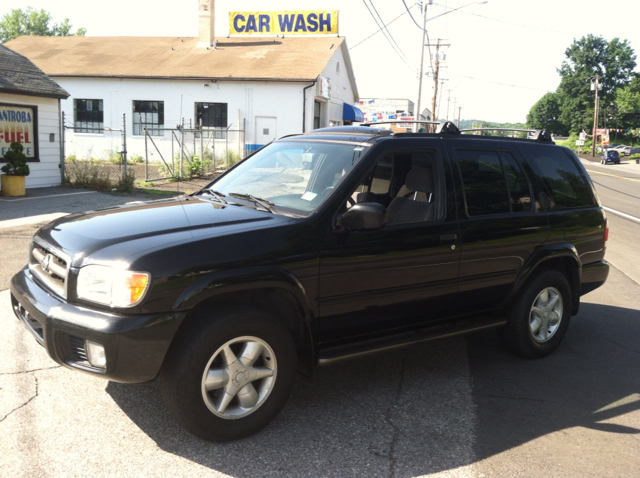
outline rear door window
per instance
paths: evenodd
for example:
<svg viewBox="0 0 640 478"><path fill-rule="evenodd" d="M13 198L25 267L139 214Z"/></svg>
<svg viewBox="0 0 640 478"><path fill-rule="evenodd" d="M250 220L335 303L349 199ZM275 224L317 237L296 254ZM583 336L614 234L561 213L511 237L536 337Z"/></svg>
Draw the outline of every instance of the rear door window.
<svg viewBox="0 0 640 478"><path fill-rule="evenodd" d="M529 184L522 170L512 155L507 152L495 151L455 149L455 153L463 180L465 200L468 216L474 216L523 212L531 210L531 196Z"/></svg>
<svg viewBox="0 0 640 478"><path fill-rule="evenodd" d="M520 146L535 172L541 177L551 196L550 210L560 210L595 206L595 201L586 179L574 161L562 148L538 145L521 144Z"/></svg>

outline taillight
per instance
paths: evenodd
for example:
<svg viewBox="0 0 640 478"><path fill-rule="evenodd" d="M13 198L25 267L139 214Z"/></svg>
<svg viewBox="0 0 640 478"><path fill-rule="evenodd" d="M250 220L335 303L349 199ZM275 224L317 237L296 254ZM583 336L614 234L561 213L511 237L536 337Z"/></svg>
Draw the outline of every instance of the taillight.
<svg viewBox="0 0 640 478"><path fill-rule="evenodd" d="M606 218L605 220L604 227L604 231L603 250L607 249L606 248L606 243L608 240L609 233L608 222Z"/></svg>

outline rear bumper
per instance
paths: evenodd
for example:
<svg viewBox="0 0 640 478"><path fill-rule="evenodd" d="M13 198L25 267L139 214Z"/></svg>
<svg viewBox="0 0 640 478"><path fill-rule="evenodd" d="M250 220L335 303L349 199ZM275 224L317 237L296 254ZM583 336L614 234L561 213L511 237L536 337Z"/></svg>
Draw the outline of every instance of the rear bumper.
<svg viewBox="0 0 640 478"><path fill-rule="evenodd" d="M12 307L17 317L46 349L51 358L63 366L118 382L143 382L151 380L157 376L171 341L184 316L176 313L131 316L88 309L70 304L43 289L34 279L29 270L27 267L13 277L10 288ZM86 339L104 346L107 361L105 368L98 368L91 365L87 359L85 347Z"/></svg>
<svg viewBox="0 0 640 478"><path fill-rule="evenodd" d="M609 265L607 261L604 260L593 263L582 265L581 283L580 296L584 295L594 290L604 284L609 274Z"/></svg>

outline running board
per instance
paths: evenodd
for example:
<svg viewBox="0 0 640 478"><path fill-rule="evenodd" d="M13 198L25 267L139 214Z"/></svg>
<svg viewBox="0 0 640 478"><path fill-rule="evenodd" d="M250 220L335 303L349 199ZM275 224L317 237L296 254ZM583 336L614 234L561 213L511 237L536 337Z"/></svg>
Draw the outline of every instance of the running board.
<svg viewBox="0 0 640 478"><path fill-rule="evenodd" d="M506 319L501 319L497 321L494 319L479 321L475 319L472 325L468 322L463 325L448 327L439 326L400 335L396 335L352 344L339 346L328 348L320 352L319 356L318 365L329 365L340 361L358 358L367 355L401 348L424 342L468 333L501 326L506 324Z"/></svg>

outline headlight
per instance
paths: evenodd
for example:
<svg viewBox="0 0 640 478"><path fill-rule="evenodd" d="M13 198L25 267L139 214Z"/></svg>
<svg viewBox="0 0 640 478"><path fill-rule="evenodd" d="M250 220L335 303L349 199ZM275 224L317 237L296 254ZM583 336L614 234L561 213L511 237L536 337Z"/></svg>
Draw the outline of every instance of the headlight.
<svg viewBox="0 0 640 478"><path fill-rule="evenodd" d="M116 307L132 307L141 301L149 285L150 274L143 272L137 272L96 265L90 265L80 269L77 282L77 294L80 298Z"/></svg>

